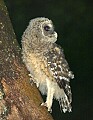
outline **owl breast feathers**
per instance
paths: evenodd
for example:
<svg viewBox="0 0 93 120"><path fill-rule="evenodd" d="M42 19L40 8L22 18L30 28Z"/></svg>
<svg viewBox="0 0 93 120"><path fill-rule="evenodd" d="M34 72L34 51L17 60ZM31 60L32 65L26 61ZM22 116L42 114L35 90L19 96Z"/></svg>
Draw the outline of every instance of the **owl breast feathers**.
<svg viewBox="0 0 93 120"><path fill-rule="evenodd" d="M73 73L71 72L68 64L63 53L63 52L62 48L55 43L57 39L57 34L54 30L53 24L52 21L47 18L42 17L40 18L36 18L30 21L29 25L25 31L22 37L22 48L23 60L27 68L31 75L35 79L32 81L34 81L41 92L42 94L46 94L47 95L46 102L41 104L42 105L46 106L48 109L48 111L52 111L51 110L53 99L54 98L59 101L60 106L63 111L64 112L68 111L71 112L71 108L72 96L70 85L70 79L73 79L74 77Z"/></svg>

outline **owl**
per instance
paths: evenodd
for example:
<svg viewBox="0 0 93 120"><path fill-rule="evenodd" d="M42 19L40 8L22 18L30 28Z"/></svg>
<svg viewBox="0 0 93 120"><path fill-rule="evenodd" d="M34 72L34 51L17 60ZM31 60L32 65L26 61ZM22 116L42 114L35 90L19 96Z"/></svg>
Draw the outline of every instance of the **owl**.
<svg viewBox="0 0 93 120"><path fill-rule="evenodd" d="M47 18L43 17L39 17L34 19L33 19L30 21L28 26L23 34L22 39L22 57L23 61L26 66L28 71L29 71L31 76L33 77L33 81L41 92L42 94L47 96L46 98L46 102L41 104L42 106L46 106L50 112L52 111L52 107L53 99L59 100L58 101L60 106L61 112L62 110L65 114L66 111L71 112L71 108L72 96L70 84L70 79L73 79L74 77L73 73L70 70L69 66L66 60L64 55L63 50L60 46L55 43L57 40L57 34L54 29L54 27L52 21Z"/></svg>

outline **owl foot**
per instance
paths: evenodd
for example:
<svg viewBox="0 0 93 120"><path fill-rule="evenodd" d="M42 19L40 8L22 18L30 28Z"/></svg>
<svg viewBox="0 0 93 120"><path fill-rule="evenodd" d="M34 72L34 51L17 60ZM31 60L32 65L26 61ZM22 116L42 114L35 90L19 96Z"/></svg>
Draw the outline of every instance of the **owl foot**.
<svg viewBox="0 0 93 120"><path fill-rule="evenodd" d="M31 86L35 83L38 88L40 86L34 81L36 81L32 74L28 74L28 75L30 78L30 82Z"/></svg>
<svg viewBox="0 0 93 120"><path fill-rule="evenodd" d="M28 76L31 77L33 76L29 73Z"/></svg>
<svg viewBox="0 0 93 120"><path fill-rule="evenodd" d="M33 82L32 78L30 78L30 82L31 86L32 86L34 82Z"/></svg>
<svg viewBox="0 0 93 120"><path fill-rule="evenodd" d="M47 107L47 103L45 102L46 103L41 103L41 106L43 106Z"/></svg>
<svg viewBox="0 0 93 120"><path fill-rule="evenodd" d="M52 113L52 109L49 107L48 106L46 101L45 103L41 103L41 106L43 106L47 107L49 112Z"/></svg>

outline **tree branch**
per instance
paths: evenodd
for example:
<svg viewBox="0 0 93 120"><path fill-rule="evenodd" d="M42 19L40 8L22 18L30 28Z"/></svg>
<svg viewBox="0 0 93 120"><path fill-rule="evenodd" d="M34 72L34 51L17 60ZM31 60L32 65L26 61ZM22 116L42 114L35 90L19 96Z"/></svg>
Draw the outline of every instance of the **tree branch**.
<svg viewBox="0 0 93 120"><path fill-rule="evenodd" d="M12 120L53 120L52 116L48 113L46 108L39 105L42 103L42 99L38 90L34 84L32 85L30 84L29 79L28 72L26 69L26 68L22 62L21 57L21 49L20 49L16 39L15 34L12 27L6 7L3 1L4 0L0 0L0 120L7 120L5 119Z"/></svg>

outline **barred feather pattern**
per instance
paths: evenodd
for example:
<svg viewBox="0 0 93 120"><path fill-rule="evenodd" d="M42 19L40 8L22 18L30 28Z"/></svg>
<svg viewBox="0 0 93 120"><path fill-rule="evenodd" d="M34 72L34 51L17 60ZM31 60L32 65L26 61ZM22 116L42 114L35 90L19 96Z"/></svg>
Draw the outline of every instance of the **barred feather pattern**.
<svg viewBox="0 0 93 120"><path fill-rule="evenodd" d="M70 112L71 110L72 95L71 90L70 83L70 79L73 79L74 77L73 73L70 70L69 66L65 58L62 48L55 43L55 45L54 43L52 47L45 55L45 56L47 59L48 67L50 71L53 76L54 80L56 81L60 88L64 90L65 94L66 94L65 97L59 100L60 105L63 109L64 113L66 110Z"/></svg>

